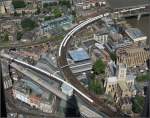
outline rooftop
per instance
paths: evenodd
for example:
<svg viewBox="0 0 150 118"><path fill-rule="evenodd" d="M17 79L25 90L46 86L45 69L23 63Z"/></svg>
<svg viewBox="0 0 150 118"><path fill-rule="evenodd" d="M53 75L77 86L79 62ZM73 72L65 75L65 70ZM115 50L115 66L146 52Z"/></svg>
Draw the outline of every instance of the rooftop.
<svg viewBox="0 0 150 118"><path fill-rule="evenodd" d="M107 82L110 83L112 83L117 82L117 78L118 77L115 76L107 78Z"/></svg>
<svg viewBox="0 0 150 118"><path fill-rule="evenodd" d="M69 51L69 54L73 60L77 62L77 61L81 61L86 60L90 58L86 51L82 48L80 48L76 50Z"/></svg>
<svg viewBox="0 0 150 118"><path fill-rule="evenodd" d="M96 41L94 40L85 40L87 41L83 41L83 44L88 48L96 43Z"/></svg>
<svg viewBox="0 0 150 118"><path fill-rule="evenodd" d="M150 4L150 1L148 0L108 0L109 4L110 4L111 8L116 9L128 8L142 6L149 4Z"/></svg>
<svg viewBox="0 0 150 118"><path fill-rule="evenodd" d="M49 26L54 27L58 25L62 25L70 23L72 23L73 17L71 16L62 16L64 17L60 17L53 20L43 22L41 25L41 27L45 27L49 25Z"/></svg>
<svg viewBox="0 0 150 118"><path fill-rule="evenodd" d="M137 41L142 40L146 40L148 38L141 32L142 31L136 28L129 28L124 31L128 34L128 35L134 42Z"/></svg>
<svg viewBox="0 0 150 118"><path fill-rule="evenodd" d="M123 69L127 68L127 65L122 63L120 63L118 64L119 68L125 68Z"/></svg>
<svg viewBox="0 0 150 118"><path fill-rule="evenodd" d="M61 87L62 91L63 92L67 95L71 96L73 92L73 89L69 86L64 83L63 83Z"/></svg>
<svg viewBox="0 0 150 118"><path fill-rule="evenodd" d="M135 75L131 74L129 75L127 75L127 80L133 80L137 77Z"/></svg>

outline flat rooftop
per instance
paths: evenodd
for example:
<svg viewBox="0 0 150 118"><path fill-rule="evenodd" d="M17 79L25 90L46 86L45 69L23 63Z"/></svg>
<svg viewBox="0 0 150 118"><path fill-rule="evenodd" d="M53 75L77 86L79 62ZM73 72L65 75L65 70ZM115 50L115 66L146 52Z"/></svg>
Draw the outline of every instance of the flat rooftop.
<svg viewBox="0 0 150 118"><path fill-rule="evenodd" d="M89 55L88 54L83 48L78 48L80 49L69 51L69 53L70 57L76 62L85 60L90 59Z"/></svg>
<svg viewBox="0 0 150 118"><path fill-rule="evenodd" d="M109 4L110 4L111 8L116 9L128 8L132 7L136 7L150 4L150 0L108 0Z"/></svg>

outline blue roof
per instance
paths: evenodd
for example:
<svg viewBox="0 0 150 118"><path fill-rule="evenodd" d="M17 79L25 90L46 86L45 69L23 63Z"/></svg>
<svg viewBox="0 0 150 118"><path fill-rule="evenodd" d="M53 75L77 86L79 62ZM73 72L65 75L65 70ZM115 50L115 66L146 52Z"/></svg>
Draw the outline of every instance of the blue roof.
<svg viewBox="0 0 150 118"><path fill-rule="evenodd" d="M79 49L71 51L69 51L69 54L74 61L81 61L86 60L90 58L86 51L82 48L79 48Z"/></svg>
<svg viewBox="0 0 150 118"><path fill-rule="evenodd" d="M136 28L128 28L126 31L129 33L132 38L138 38L143 36L145 35L141 32L142 31Z"/></svg>

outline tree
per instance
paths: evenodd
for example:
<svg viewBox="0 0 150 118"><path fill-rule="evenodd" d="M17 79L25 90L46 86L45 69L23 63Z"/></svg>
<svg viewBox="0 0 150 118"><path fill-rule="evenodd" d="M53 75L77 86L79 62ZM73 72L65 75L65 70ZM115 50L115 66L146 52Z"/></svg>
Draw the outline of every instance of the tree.
<svg viewBox="0 0 150 118"><path fill-rule="evenodd" d="M54 18L51 16L45 16L44 19L44 21L50 20Z"/></svg>
<svg viewBox="0 0 150 118"><path fill-rule="evenodd" d="M133 99L132 102L132 111L135 113L141 113L143 111L144 103L144 98L145 97L141 96L136 95Z"/></svg>
<svg viewBox="0 0 150 118"><path fill-rule="evenodd" d="M149 73L136 77L136 80L140 82L142 81L146 81L150 80L150 71Z"/></svg>
<svg viewBox="0 0 150 118"><path fill-rule="evenodd" d="M45 3L43 4L43 8L50 8L52 6L56 6L57 4L57 2L52 2L54 3Z"/></svg>
<svg viewBox="0 0 150 118"><path fill-rule="evenodd" d="M53 101L52 100L52 95L50 93L48 98L49 102Z"/></svg>
<svg viewBox="0 0 150 118"><path fill-rule="evenodd" d="M97 94L103 94L104 92L104 88L102 82L96 79L91 79L89 85L89 90L90 90Z"/></svg>
<svg viewBox="0 0 150 118"><path fill-rule="evenodd" d="M59 3L60 5L65 6L68 8L72 7L71 6L71 4L69 0L60 0Z"/></svg>
<svg viewBox="0 0 150 118"><path fill-rule="evenodd" d="M37 9L36 14L40 14L41 12L41 10L38 6Z"/></svg>
<svg viewBox="0 0 150 118"><path fill-rule="evenodd" d="M23 8L27 6L26 5L24 1L22 0L23 1L19 0L13 0L12 3L15 9L19 8Z"/></svg>
<svg viewBox="0 0 150 118"><path fill-rule="evenodd" d="M43 8L45 8L49 7L49 4L48 3L44 3L43 6Z"/></svg>
<svg viewBox="0 0 150 118"><path fill-rule="evenodd" d="M105 72L106 65L105 64L101 59L100 59L96 61L93 66L93 70L95 74L104 74Z"/></svg>
<svg viewBox="0 0 150 118"><path fill-rule="evenodd" d="M21 21L21 25L23 29L28 31L33 29L38 26L35 21L34 21L29 18L26 18Z"/></svg>
<svg viewBox="0 0 150 118"><path fill-rule="evenodd" d="M74 10L73 9L72 14L75 18L76 16L76 11Z"/></svg>
<svg viewBox="0 0 150 118"><path fill-rule="evenodd" d="M4 41L9 41L9 37L8 33L5 33L4 36Z"/></svg>
<svg viewBox="0 0 150 118"><path fill-rule="evenodd" d="M17 32L17 40L20 40L22 37L23 36L22 32Z"/></svg>
<svg viewBox="0 0 150 118"><path fill-rule="evenodd" d="M62 16L61 11L57 8L56 7L53 11L54 17L57 18Z"/></svg>

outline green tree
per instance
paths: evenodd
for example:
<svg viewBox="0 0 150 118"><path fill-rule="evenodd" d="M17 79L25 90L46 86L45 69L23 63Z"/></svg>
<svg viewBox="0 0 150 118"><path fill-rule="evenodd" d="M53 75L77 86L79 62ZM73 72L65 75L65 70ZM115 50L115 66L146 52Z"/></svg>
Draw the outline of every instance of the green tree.
<svg viewBox="0 0 150 118"><path fill-rule="evenodd" d="M38 6L37 9L36 14L40 14L41 12L41 10Z"/></svg>
<svg viewBox="0 0 150 118"><path fill-rule="evenodd" d="M147 73L143 75L139 75L141 76L136 77L136 80L140 82L145 81L146 81L150 80L150 72Z"/></svg>
<svg viewBox="0 0 150 118"><path fill-rule="evenodd" d="M141 96L136 95L133 99L132 104L132 111L135 113L141 113L143 111L144 103L144 98L145 97Z"/></svg>
<svg viewBox="0 0 150 118"><path fill-rule="evenodd" d="M19 0L12 0L12 3L15 9L19 8L23 8L27 6L26 5L24 1L22 0L23 1Z"/></svg>
<svg viewBox="0 0 150 118"><path fill-rule="evenodd" d="M23 34L22 32L17 32L17 40L20 40L22 38Z"/></svg>
<svg viewBox="0 0 150 118"><path fill-rule="evenodd" d="M51 16L45 16L44 19L45 21L53 19Z"/></svg>
<svg viewBox="0 0 150 118"><path fill-rule="evenodd" d="M45 8L49 7L49 4L48 3L44 3L43 6L43 8Z"/></svg>
<svg viewBox="0 0 150 118"><path fill-rule="evenodd" d="M9 37L8 33L5 33L4 36L4 41L9 41Z"/></svg>
<svg viewBox="0 0 150 118"><path fill-rule="evenodd" d="M101 59L100 59L96 61L93 66L93 70L95 74L104 74L105 72L106 65L105 64Z"/></svg>
<svg viewBox="0 0 150 118"><path fill-rule="evenodd" d="M37 23L29 18L26 18L22 20L21 23L22 28L27 31L31 30L38 26Z"/></svg>
<svg viewBox="0 0 150 118"><path fill-rule="evenodd" d="M91 79L89 85L89 90L90 90L95 93L98 94L103 94L104 92L104 88L102 82L96 79Z"/></svg>
<svg viewBox="0 0 150 118"><path fill-rule="evenodd" d="M57 8L56 7L53 11L54 17L57 18L62 16L61 11Z"/></svg>
<svg viewBox="0 0 150 118"><path fill-rule="evenodd" d="M61 6L66 6L68 8L72 7L71 6L71 4L69 0L60 0L59 3Z"/></svg>
<svg viewBox="0 0 150 118"><path fill-rule="evenodd" d="M73 9L72 14L75 18L76 16L76 11L74 10Z"/></svg>

